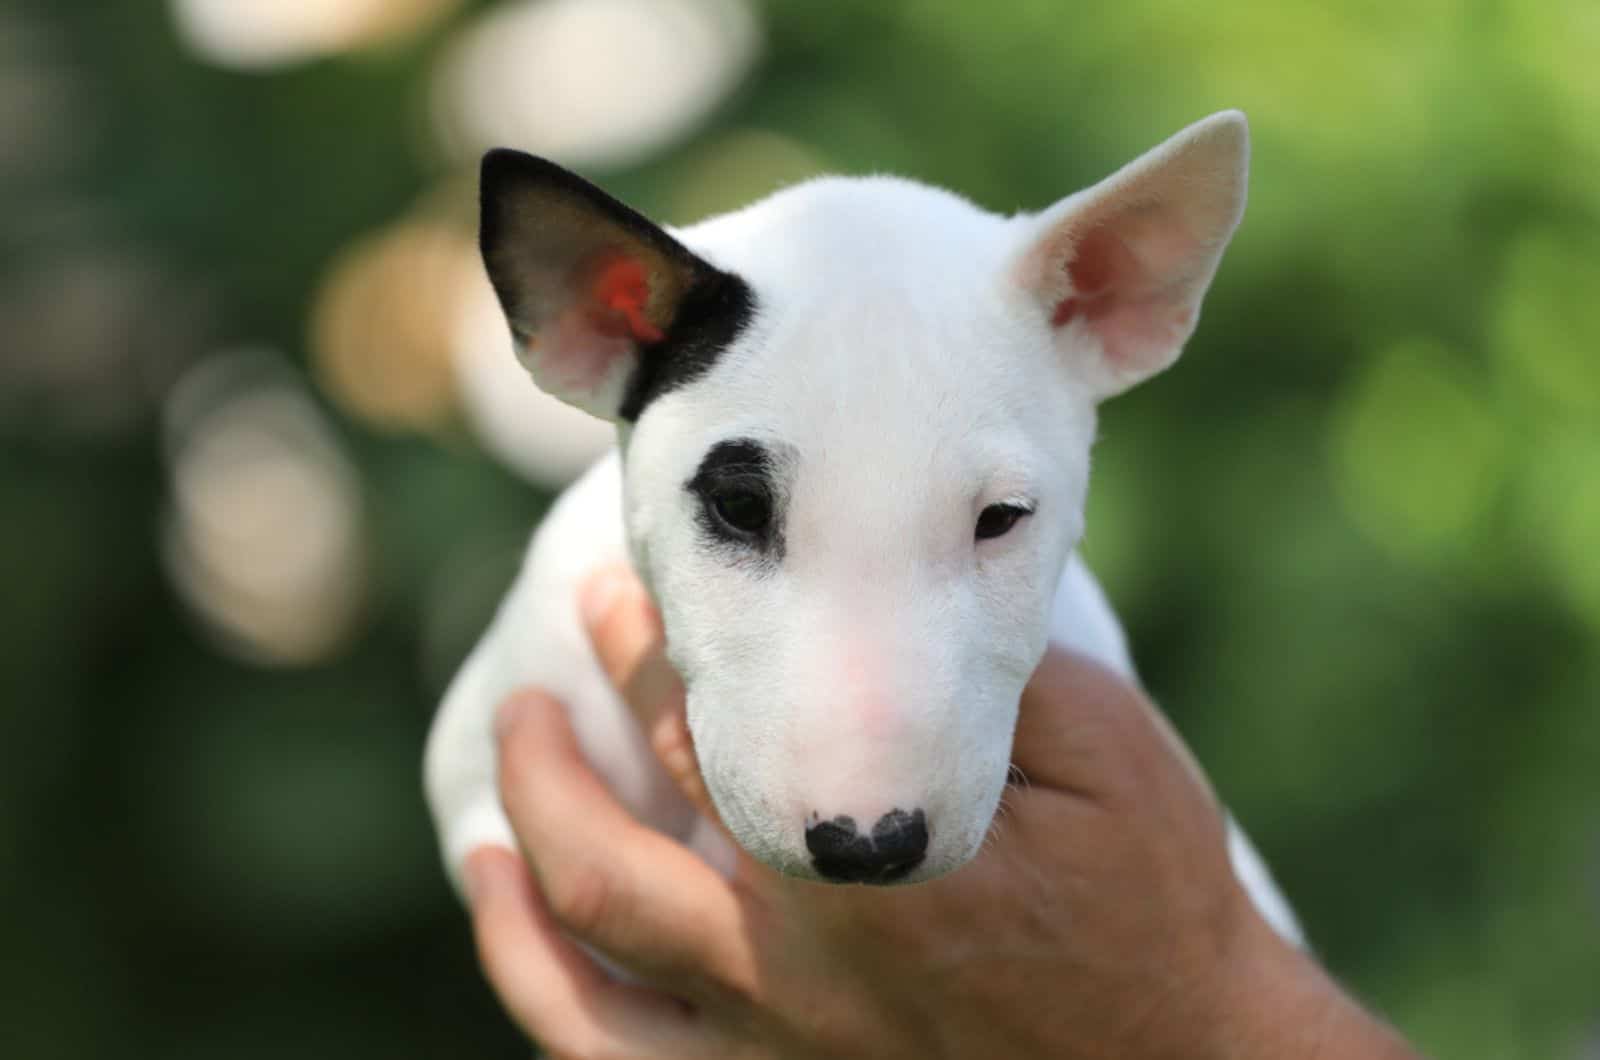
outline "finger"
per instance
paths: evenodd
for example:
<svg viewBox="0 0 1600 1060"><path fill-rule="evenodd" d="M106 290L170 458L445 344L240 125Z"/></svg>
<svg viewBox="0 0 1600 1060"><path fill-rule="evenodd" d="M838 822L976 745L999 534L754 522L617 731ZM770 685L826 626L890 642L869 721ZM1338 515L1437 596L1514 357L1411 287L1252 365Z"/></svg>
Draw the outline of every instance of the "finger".
<svg viewBox="0 0 1600 1060"><path fill-rule="evenodd" d="M1152 774L1168 773L1173 762L1191 783L1198 784L1209 796L1210 788L1192 755L1166 719L1137 687L1099 662L1053 645L1047 652L1022 695L1012 761L1031 783L1054 787L1098 799L1111 797L1147 780Z"/></svg>
<svg viewBox="0 0 1600 1060"><path fill-rule="evenodd" d="M525 693L507 701L501 712L499 774L501 797L510 821L557 922L571 934L651 979L679 984L692 996L718 995L751 982L752 958L744 929L740 897L727 880L676 840L636 822L584 760L561 705L541 693Z"/></svg>
<svg viewBox="0 0 1600 1060"><path fill-rule="evenodd" d="M664 643L664 633L659 614L636 575L625 565L612 565L595 570L580 586L579 599L584 621L603 669L619 688L626 688L646 678L663 683L649 690L654 693L642 707L648 708L646 718L661 709L673 709L673 692L681 693L681 685L663 681L658 672L641 672L642 665L652 656L659 654Z"/></svg>
<svg viewBox="0 0 1600 1060"><path fill-rule="evenodd" d="M715 821L717 817L704 784L685 717L685 690L680 677L665 657L663 632L659 614L636 577L626 567L608 567L591 576L580 591L581 606L598 659L606 673L642 725L654 753L681 792L699 812Z"/></svg>
<svg viewBox="0 0 1600 1060"><path fill-rule="evenodd" d="M519 855L502 848L483 846L469 855L466 866L475 939L486 978L515 1022L530 1036L558 1055L622 1055L642 1057L701 1056L712 1053L716 1038L693 1011L674 999L642 987L612 981L556 927Z"/></svg>

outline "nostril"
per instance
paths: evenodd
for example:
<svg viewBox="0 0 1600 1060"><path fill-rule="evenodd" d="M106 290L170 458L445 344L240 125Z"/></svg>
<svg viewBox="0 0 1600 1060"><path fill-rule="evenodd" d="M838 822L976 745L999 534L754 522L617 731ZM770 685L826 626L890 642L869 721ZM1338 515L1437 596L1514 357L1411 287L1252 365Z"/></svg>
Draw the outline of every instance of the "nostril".
<svg viewBox="0 0 1600 1060"><path fill-rule="evenodd" d="M901 879L924 860L928 842L928 832L924 813L920 808L908 813L897 808L881 816L868 835L860 834L852 817L841 815L806 828L806 842L816 870L827 878L840 881L881 883Z"/></svg>
<svg viewBox="0 0 1600 1060"><path fill-rule="evenodd" d="M873 857L873 840L868 836L858 834L854 819L849 816L839 816L807 828L806 837L808 849L815 859L848 863L865 863Z"/></svg>
<svg viewBox="0 0 1600 1060"><path fill-rule="evenodd" d="M928 835L924 813L920 808L910 813L899 809L894 809L882 816L873 827L872 839L879 852L890 854L898 858L921 857L925 854L928 842Z"/></svg>

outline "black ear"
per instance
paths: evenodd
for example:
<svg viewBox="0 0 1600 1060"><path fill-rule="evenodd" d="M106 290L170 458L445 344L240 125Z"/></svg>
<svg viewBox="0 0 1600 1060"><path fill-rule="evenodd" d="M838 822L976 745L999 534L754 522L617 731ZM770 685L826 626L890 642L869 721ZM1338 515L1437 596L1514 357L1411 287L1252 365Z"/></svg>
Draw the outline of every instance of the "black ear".
<svg viewBox="0 0 1600 1060"><path fill-rule="evenodd" d="M510 324L518 356L543 391L601 418L633 420L653 397L708 370L719 351L735 338L753 313L753 300L745 282L704 262L658 226L588 182L553 163L516 151L497 148L484 156L481 171L481 252L491 281Z"/></svg>

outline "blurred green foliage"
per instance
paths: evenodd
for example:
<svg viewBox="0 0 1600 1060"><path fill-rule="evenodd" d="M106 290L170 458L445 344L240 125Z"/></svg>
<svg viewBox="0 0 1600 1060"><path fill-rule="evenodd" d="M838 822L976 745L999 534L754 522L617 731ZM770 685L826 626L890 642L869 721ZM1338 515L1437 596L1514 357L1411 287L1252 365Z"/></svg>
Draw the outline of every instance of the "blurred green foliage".
<svg viewBox="0 0 1600 1060"><path fill-rule="evenodd" d="M1255 133L1252 203L1185 358L1172 373L1106 408L1086 547L1128 623L1145 676L1276 868L1329 967L1433 1054L1458 1058L1592 1056L1600 1041L1600 171L1600 10L1590 0L1200 5L1154 0L1079 8L1050 2L821 4L776 0L759 8L766 48L752 76L686 141L632 168L594 174L643 209L677 221L733 205L811 168L899 172L949 186L998 211L1039 207L1105 173L1190 120L1229 105L1247 110ZM0 1047L8 1057L514 1056L525 1051L479 983L463 919L438 870L416 776L422 738L440 687L495 603L547 498L489 460L458 428L408 434L347 416L302 373L361 479L371 583L358 632L313 665L274 667L237 661L179 603L160 559L169 487L157 412L175 375L219 348L263 343L307 362L307 320L327 264L345 245L441 194L465 216L471 180L430 143L424 119L432 66L449 35L492 4L467 4L419 37L261 75L220 71L184 50L165 5L24 0L1 20L0 265L0 911ZM72 301L84 275L119 277L121 299ZM39 360L53 341L93 355L83 370Z"/></svg>

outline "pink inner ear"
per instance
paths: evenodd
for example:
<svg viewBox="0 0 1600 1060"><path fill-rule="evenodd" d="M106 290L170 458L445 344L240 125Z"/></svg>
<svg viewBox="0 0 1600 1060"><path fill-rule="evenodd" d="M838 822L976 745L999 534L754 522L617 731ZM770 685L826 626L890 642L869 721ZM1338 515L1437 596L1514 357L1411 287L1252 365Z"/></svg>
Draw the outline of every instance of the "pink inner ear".
<svg viewBox="0 0 1600 1060"><path fill-rule="evenodd" d="M662 341L665 333L649 319L650 281L646 264L620 251L608 251L584 267L575 278L573 299L543 328L532 348L551 387L584 400L592 400L620 377L621 370L631 364L641 344Z"/></svg>
<svg viewBox="0 0 1600 1060"><path fill-rule="evenodd" d="M595 272L586 297L588 320L596 332L609 337L626 337L640 343L657 342L664 337L663 332L650 321L646 314L650 293L646 270L642 263L626 256L618 255L605 260Z"/></svg>
<svg viewBox="0 0 1600 1060"><path fill-rule="evenodd" d="M1078 239L1066 268L1074 291L1056 305L1051 318L1052 325L1060 328L1080 318L1100 339L1107 359L1121 368L1139 370L1152 366L1143 362L1160 357L1175 342L1181 342L1194 315L1182 298L1181 289L1161 285L1111 227L1103 225L1091 229Z"/></svg>
<svg viewBox="0 0 1600 1060"><path fill-rule="evenodd" d="M1092 322L1103 319L1115 309L1120 295L1137 286L1139 267L1137 260L1119 238L1108 228L1097 226L1079 238L1067 267L1074 293L1061 301L1052 315L1052 325L1060 327L1081 316Z"/></svg>
<svg viewBox="0 0 1600 1060"><path fill-rule="evenodd" d="M537 338L533 350L550 385L558 390L585 397L594 395L612 378L619 364L629 360L635 348L632 339L620 333L609 334L596 329L593 309L573 307L557 316Z"/></svg>

